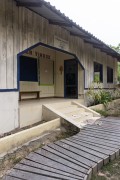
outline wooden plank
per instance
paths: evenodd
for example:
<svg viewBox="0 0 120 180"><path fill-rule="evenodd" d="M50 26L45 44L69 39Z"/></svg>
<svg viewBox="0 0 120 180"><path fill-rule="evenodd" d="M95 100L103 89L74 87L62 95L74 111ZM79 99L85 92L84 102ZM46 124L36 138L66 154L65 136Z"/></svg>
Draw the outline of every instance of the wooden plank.
<svg viewBox="0 0 120 180"><path fill-rule="evenodd" d="M82 135L93 137L95 137L99 139L103 139L108 141L109 142L113 144L116 144L120 146L120 141L119 137L117 138L116 136L116 138L110 135L107 135L105 136L100 133L96 132L91 132L93 133L86 131L81 131L80 137Z"/></svg>
<svg viewBox="0 0 120 180"><path fill-rule="evenodd" d="M118 121L112 122L114 121L105 120L107 121L101 120L99 121L97 121L103 124L103 125L107 125L105 124L110 125L116 126L114 125L116 125L120 126L120 122Z"/></svg>
<svg viewBox="0 0 120 180"><path fill-rule="evenodd" d="M114 133L114 131L112 132L105 132L104 130L100 129L102 130L97 129L99 128L95 129L87 128L87 129L80 131L82 132L86 132L86 131L92 134L96 133L101 135L102 137L103 134L109 137L112 137L118 140L119 140L120 143L120 133L118 134L119 133Z"/></svg>
<svg viewBox="0 0 120 180"><path fill-rule="evenodd" d="M118 124L103 123L99 121L99 123L98 121L96 126L106 127L107 129L107 127L110 128L114 128L118 129L120 127L116 125Z"/></svg>
<svg viewBox="0 0 120 180"><path fill-rule="evenodd" d="M19 178L11 176L7 175L9 176L5 176L2 180L26 180L23 178Z"/></svg>
<svg viewBox="0 0 120 180"><path fill-rule="evenodd" d="M25 8L22 8L22 17L21 15L22 19L22 37L19 38L22 38L22 50L25 50L28 46L28 38L27 38L29 30L28 27L29 27L28 24L28 10L27 12ZM32 19L31 20L32 22Z"/></svg>
<svg viewBox="0 0 120 180"><path fill-rule="evenodd" d="M72 141L71 139L67 140L65 140L72 143L72 146L76 147L76 145L80 145L78 146L82 147L80 146L88 148L88 150L91 149L91 150L95 150L97 152L101 153L105 155L110 156L110 160L111 160L115 159L116 155L117 154L113 151L106 149L105 149L102 147L98 145L99 146L95 146L95 144L87 143L89 142L77 141Z"/></svg>
<svg viewBox="0 0 120 180"><path fill-rule="evenodd" d="M40 155L33 153L31 153L26 159L30 161L35 162L42 165L53 168L54 169L56 169L62 171L64 174L64 172L69 173L73 175L80 176L81 173L79 171L79 166L75 165L77 164L71 163L71 166L68 166L68 162L64 162L66 161L60 162L56 161L56 159L48 158L50 157L45 157L39 154ZM63 162L65 163L63 165ZM87 171L89 169L88 167Z"/></svg>
<svg viewBox="0 0 120 180"><path fill-rule="evenodd" d="M56 154L60 155L60 149L58 152L57 148L52 148L57 146L55 144L51 144L53 145L46 146L43 148L47 151L55 154L58 153ZM87 169L82 166L82 162L81 165L80 163L78 168L80 168L79 172L80 171L82 173L87 173L88 169ZM75 158L73 157L73 159L77 159ZM69 156L69 151L68 154ZM79 159L79 157L77 158ZM63 152L64 152L64 151L63 150ZM79 161L80 160L78 160L78 161Z"/></svg>
<svg viewBox="0 0 120 180"><path fill-rule="evenodd" d="M13 87L13 80L14 82L13 78L14 74L13 76L13 63L14 65L13 60L13 2L14 1L10 0L5 1L7 2L6 10L6 14L7 28L7 88L9 89L13 89L14 85Z"/></svg>
<svg viewBox="0 0 120 180"><path fill-rule="evenodd" d="M111 131L115 131L115 132L119 131L119 129L120 127L116 126L111 126L113 125L109 126L111 125L106 126L108 125L96 125L98 126L93 125L93 127L97 127L95 128L100 127L103 129ZM90 127L92 126L87 126Z"/></svg>
<svg viewBox="0 0 120 180"><path fill-rule="evenodd" d="M104 160L104 164L107 164L109 161L109 154L105 155L107 154L104 154L104 152L99 152L93 149L89 148L89 146L86 147L81 145L82 144L75 144L69 141L65 140L64 140L59 141L65 144L65 145L69 145L69 146L74 148L80 151L82 151L90 154L96 156L94 157L102 158Z"/></svg>
<svg viewBox="0 0 120 180"><path fill-rule="evenodd" d="M52 148L53 148L57 151L59 151L63 152L63 149L67 150L67 152L69 152L72 158L76 157L76 159L79 159L81 157L86 158L84 159L89 160L95 163L93 164L96 164L97 162L98 166L98 170L99 169L103 166L103 159L89 153L82 150L79 150L75 148L65 144L59 141L60 142L56 142L54 145L54 146L47 145Z"/></svg>
<svg viewBox="0 0 120 180"><path fill-rule="evenodd" d="M0 1L0 89L6 89L6 69L7 53L7 44L6 29L6 1Z"/></svg>
<svg viewBox="0 0 120 180"><path fill-rule="evenodd" d="M67 177L67 176L56 173L55 173L45 170L31 166L22 164L18 164L13 168L21 171L28 172L34 174L36 174L41 176L50 177L56 179L54 178L58 179L69 180L75 180L79 178L75 178ZM79 179L81 180L84 179L80 177Z"/></svg>
<svg viewBox="0 0 120 180"><path fill-rule="evenodd" d="M82 142L80 141L87 143L85 142L90 143L96 146L100 146L104 148L112 151L117 150L117 147L115 150L115 147L112 147L108 145L107 147L106 144L101 144L101 141L100 141L96 143L95 142L94 144L95 140L84 138L86 139L80 138L79 138L75 136L76 137L71 137L70 141L71 140L73 141L77 142L75 141L80 142L78 141Z"/></svg>
<svg viewBox="0 0 120 180"><path fill-rule="evenodd" d="M113 121L120 120L120 117L116 117L108 116L110 117L106 117L100 118L104 120L108 119ZM112 63L111 68L113 65ZM109 61L109 63L110 63L110 62Z"/></svg>
<svg viewBox="0 0 120 180"><path fill-rule="evenodd" d="M119 146L117 144L113 144L108 141L103 139L99 139L94 137L92 137L85 135L87 136L83 135L85 136L81 135L80 137L74 137L74 139L84 139L84 140L88 139L88 140L93 142L97 144L106 145L106 147L111 147L117 149L118 148L119 150Z"/></svg>
<svg viewBox="0 0 120 180"><path fill-rule="evenodd" d="M33 14L33 24L34 22L33 26L34 38L34 44L38 43L40 40L39 41L40 28L41 28L40 25L40 18L38 17L41 17L37 14Z"/></svg>
<svg viewBox="0 0 120 180"><path fill-rule="evenodd" d="M43 43L47 44L47 36L49 35L47 30L49 26L48 20L44 19L43 20L43 27L42 25L43 31L43 35L42 33L43 37Z"/></svg>
<svg viewBox="0 0 120 180"><path fill-rule="evenodd" d="M33 12L27 9L28 18L27 27L27 43L28 41L27 47L32 47L30 46L34 45L34 39L33 26Z"/></svg>
<svg viewBox="0 0 120 180"><path fill-rule="evenodd" d="M16 8L16 5L14 1L13 4L13 33L14 31L13 36L13 46L14 44L13 51L13 80L14 88L17 88L17 55L20 50L20 44L18 42L20 41L19 34L19 10L20 9Z"/></svg>
<svg viewBox="0 0 120 180"><path fill-rule="evenodd" d="M64 163L67 162L68 164L68 160L72 165L72 162L75 166L76 164L76 168L80 166L86 169L88 169L92 166L88 164L88 163L89 162L89 164L91 161L86 163L84 163L84 159L85 160L83 157L83 162L79 161L74 158L71 159L71 155L70 157L68 153L69 153L69 152L66 154L63 148L63 153L62 154L58 151L52 150L51 152L46 150L47 149L42 149L44 148L41 149L37 151L35 151L35 152L44 156L44 157L48 157L52 159L52 158L55 159L56 157L57 161L55 162L60 162L60 163L64 161ZM49 153L49 157L48 155Z"/></svg>
<svg viewBox="0 0 120 180"><path fill-rule="evenodd" d="M71 137L71 140L79 142L80 141L81 143L81 141L85 143L86 143L86 142L98 147L101 147L105 149L110 150L116 153L116 157L120 156L119 155L119 148L118 147L114 147L110 145L112 144L105 143L102 141L97 141L99 140L95 141L95 139L91 139L90 137L90 139L86 138L83 138Z"/></svg>
<svg viewBox="0 0 120 180"><path fill-rule="evenodd" d="M63 153L62 154L66 155L66 158L70 157L68 158L70 158L69 162L67 162L69 166L71 166L71 162L74 160L76 160L76 162L78 162L71 167L77 169L75 168L79 168L76 170L79 170L79 172L81 167L81 170L82 170L81 166L82 167L84 168L84 165L89 167L88 170L91 168L93 168L93 171L96 172L97 172L97 163L96 163L91 160L85 158L81 156L78 156L73 153L72 153L65 149L62 149L62 151L53 149L54 148L50 148L49 146L49 151L45 151L48 152L53 152L55 154L59 154L60 157L61 152ZM85 169L83 169L84 173L85 171ZM78 166L76 167L76 165L80 165ZM47 148L48 150L48 147L44 147ZM63 158L62 160L64 160Z"/></svg>
<svg viewBox="0 0 120 180"><path fill-rule="evenodd" d="M110 131L112 132L108 131L104 131L101 127L101 129L97 128L93 129L95 128L90 129L92 128L86 128L88 129L83 129L81 130L81 134L84 133L90 133L94 135L95 134L99 134L97 135L101 134L102 137L103 133L105 133L107 137L112 137L113 139L116 138L114 139L118 138L117 139L120 143L120 133L118 132Z"/></svg>
<svg viewBox="0 0 120 180"><path fill-rule="evenodd" d="M105 121L118 122L120 121L120 117L108 117L104 118L104 117L99 120L100 121L101 120L105 122ZM110 63L110 62L109 61L109 63Z"/></svg>
<svg viewBox="0 0 120 180"><path fill-rule="evenodd" d="M120 146L117 141L115 141L111 139L102 137L95 135L93 135L85 133L83 134L83 133L79 135L81 136L78 135L79 138L84 137L88 137L92 139L92 138L97 140L98 141L103 141L113 146L114 147L118 147L119 149Z"/></svg>
<svg viewBox="0 0 120 180"><path fill-rule="evenodd" d="M50 166L50 167L42 165L38 163L28 160L24 159L26 160L21 161L20 164L26 165L32 167L43 170L54 173L55 174L66 176L72 178L79 179L79 176L73 175L71 173L62 171L59 170Z"/></svg>
<svg viewBox="0 0 120 180"><path fill-rule="evenodd" d="M119 118L116 117L112 118L114 117L110 117L106 118L101 118L100 121L106 122L110 121L108 122L119 122L120 124L120 118L118 117Z"/></svg>
<svg viewBox="0 0 120 180"><path fill-rule="evenodd" d="M85 180L87 175L89 179L90 177L91 179L92 174L92 170L94 174L95 173L97 172L97 164L94 163L94 164L90 166L88 170L87 170L80 165L79 166L77 170L79 170L79 174L80 172L82 177L83 175ZM45 151L46 149L49 153L49 151L53 153L56 153L56 150L50 147L46 146L45 147ZM62 149L62 153L63 152L65 153L65 149L64 151ZM71 165L71 162L69 162L67 163ZM83 165L85 163L83 160ZM66 153L69 155L69 152ZM75 169L76 164L74 167ZM60 153L61 154L61 150ZM78 158L79 160L79 157ZM87 159L86 160L87 162Z"/></svg>
<svg viewBox="0 0 120 180"><path fill-rule="evenodd" d="M54 154L58 154L57 158L61 160L63 161L59 161L61 162L64 161L62 162L66 162L66 160L62 158L60 158L60 154L59 151L57 151L53 149L49 148L51 147L45 146L45 147L41 149L43 150L39 152L42 154L45 153L46 154L50 154L50 158L51 156L55 157ZM84 177L85 173L87 174L88 169L86 169L83 167L82 166L82 162L80 165L79 161L78 159L78 163L76 167L78 171L79 168L79 173L80 171L82 177L83 175ZM69 161L67 161L68 165L72 163ZM89 169L91 167L90 165ZM69 156L69 151L68 154ZM76 160L75 157L74 159ZM73 165L72 167L74 167Z"/></svg>
<svg viewBox="0 0 120 180"><path fill-rule="evenodd" d="M67 150L65 148L59 147L55 144L54 145L54 146L51 145L43 147L44 150L46 150L46 152L50 152L54 154L58 154L59 157L60 155L61 151L63 155L64 153L64 156L71 158L72 156L72 159L76 161L78 165L82 167L83 165L90 167L93 165L94 165L95 161L93 161L82 156L79 156L74 153ZM87 171L86 170L86 168L85 170L83 166L83 172Z"/></svg>
<svg viewBox="0 0 120 180"><path fill-rule="evenodd" d="M29 169L27 173L27 171L23 171L25 170L23 169L24 170L14 169L8 174L8 178L10 175L11 177L15 177L19 179L23 179L27 180L25 179L30 180L56 180L56 178L44 176L39 174L40 173L35 173L29 172ZM6 179L8 180L10 179Z"/></svg>
<svg viewBox="0 0 120 180"><path fill-rule="evenodd" d="M22 44L22 28L23 24L22 19L23 8L21 7L19 7L18 11L18 15L19 21L18 22L19 32L18 30L19 34L19 52L23 51Z"/></svg>
<svg viewBox="0 0 120 180"><path fill-rule="evenodd" d="M116 130L111 130L113 129L110 130L106 128L103 128L99 126L87 126L84 128L82 129L86 129L87 131L87 129L94 130L101 132L105 132L111 134L113 134L120 135L120 131Z"/></svg>

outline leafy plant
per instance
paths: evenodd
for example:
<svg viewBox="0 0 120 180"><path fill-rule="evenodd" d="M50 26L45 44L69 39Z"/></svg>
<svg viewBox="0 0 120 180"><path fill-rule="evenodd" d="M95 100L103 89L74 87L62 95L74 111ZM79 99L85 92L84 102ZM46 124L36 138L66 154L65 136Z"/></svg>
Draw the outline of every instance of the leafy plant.
<svg viewBox="0 0 120 180"><path fill-rule="evenodd" d="M106 106L107 106L108 102L112 101L112 96L110 92L109 91L101 90L100 93L100 102L98 103L103 104Z"/></svg>
<svg viewBox="0 0 120 180"><path fill-rule="evenodd" d="M104 104L106 107L109 101L110 102L112 99L112 93L111 95L110 91L103 90L100 84L101 83L97 83L97 90L93 87L95 87L95 84L93 83L90 88L87 92L88 93L86 93L88 97L91 101L91 105Z"/></svg>

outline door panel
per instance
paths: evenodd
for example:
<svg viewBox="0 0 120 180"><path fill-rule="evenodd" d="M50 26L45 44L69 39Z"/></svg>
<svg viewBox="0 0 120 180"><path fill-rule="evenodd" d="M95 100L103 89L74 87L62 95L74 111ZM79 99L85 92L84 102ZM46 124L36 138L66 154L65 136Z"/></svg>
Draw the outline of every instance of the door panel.
<svg viewBox="0 0 120 180"><path fill-rule="evenodd" d="M70 60L65 60L64 63L64 92L65 98L78 98L78 62L74 59Z"/></svg>

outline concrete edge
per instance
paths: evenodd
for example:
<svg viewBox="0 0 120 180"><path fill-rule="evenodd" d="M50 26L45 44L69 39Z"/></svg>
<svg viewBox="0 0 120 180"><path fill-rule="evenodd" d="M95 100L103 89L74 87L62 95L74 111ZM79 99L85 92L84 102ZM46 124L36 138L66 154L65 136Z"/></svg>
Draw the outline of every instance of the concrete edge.
<svg viewBox="0 0 120 180"><path fill-rule="evenodd" d="M72 102L72 103L77 105L82 108L83 108L88 112L89 112L93 113L94 117L101 117L101 115L95 111L77 102L73 101Z"/></svg>
<svg viewBox="0 0 120 180"><path fill-rule="evenodd" d="M26 130L24 130L20 132L10 135L0 139L0 156L1 154L5 154L7 153L11 150L20 146L44 134L49 131L54 130L58 128L60 128L61 124L61 122L60 118L56 118L58 119L55 119L45 123L39 125Z"/></svg>

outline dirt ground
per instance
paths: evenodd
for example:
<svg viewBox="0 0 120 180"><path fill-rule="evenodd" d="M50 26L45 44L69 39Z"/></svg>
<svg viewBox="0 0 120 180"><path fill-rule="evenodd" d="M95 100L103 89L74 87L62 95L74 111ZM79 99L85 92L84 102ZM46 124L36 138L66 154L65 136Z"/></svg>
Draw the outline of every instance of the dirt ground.
<svg viewBox="0 0 120 180"><path fill-rule="evenodd" d="M107 165L103 167L101 171L99 171L97 175L93 176L91 180L120 180L120 156L119 158L113 161Z"/></svg>

